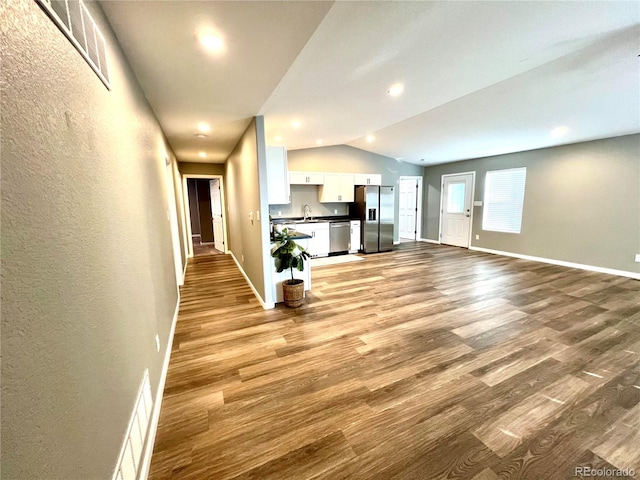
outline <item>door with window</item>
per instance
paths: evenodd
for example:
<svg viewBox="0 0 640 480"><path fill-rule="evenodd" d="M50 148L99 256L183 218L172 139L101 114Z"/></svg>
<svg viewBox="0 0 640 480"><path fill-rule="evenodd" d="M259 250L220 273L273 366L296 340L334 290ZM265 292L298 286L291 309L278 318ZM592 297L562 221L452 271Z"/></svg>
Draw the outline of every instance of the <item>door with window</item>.
<svg viewBox="0 0 640 480"><path fill-rule="evenodd" d="M224 233L223 228L222 207L220 183L220 179L216 179L210 180L210 192L214 243L214 249L224 252Z"/></svg>
<svg viewBox="0 0 640 480"><path fill-rule="evenodd" d="M443 175L442 190L441 229L441 243L456 246L467 248L469 247L471 227L472 199L473 182L475 177L474 173L463 173L465 174L447 175Z"/></svg>

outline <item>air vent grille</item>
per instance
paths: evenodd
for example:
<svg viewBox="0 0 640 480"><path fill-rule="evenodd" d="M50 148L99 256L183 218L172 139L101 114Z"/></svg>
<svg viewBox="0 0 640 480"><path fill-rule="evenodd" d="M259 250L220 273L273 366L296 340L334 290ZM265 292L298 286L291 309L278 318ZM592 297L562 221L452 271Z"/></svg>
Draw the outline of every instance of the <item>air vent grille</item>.
<svg viewBox="0 0 640 480"><path fill-rule="evenodd" d="M109 90L110 88L109 75L107 65L106 43L104 37L95 23L86 6L82 0L35 0L49 16L76 48Z"/></svg>

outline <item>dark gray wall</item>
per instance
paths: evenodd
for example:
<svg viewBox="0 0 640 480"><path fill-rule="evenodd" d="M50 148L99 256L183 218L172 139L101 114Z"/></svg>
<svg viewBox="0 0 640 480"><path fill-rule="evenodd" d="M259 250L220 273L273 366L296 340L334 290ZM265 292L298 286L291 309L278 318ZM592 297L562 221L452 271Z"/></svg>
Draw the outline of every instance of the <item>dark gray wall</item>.
<svg viewBox="0 0 640 480"><path fill-rule="evenodd" d="M33 0L13 0L0 5L2 63L1 80L2 175L1 184L2 213L2 408L2 479L107 479L112 477L145 367L149 368L153 395L157 391L177 297L169 219L165 157L174 157L165 144L163 134L97 3L86 3L106 38L112 88L109 92L81 56ZM156 352L155 333L161 340L161 352Z"/></svg>
<svg viewBox="0 0 640 480"><path fill-rule="evenodd" d="M288 166L290 171L307 171L349 173L374 173L382 175L382 185L395 186L395 217L394 240L398 241L399 221L399 207L398 188L400 176L423 176L423 166L395 161L395 159L345 145L332 146L288 151ZM297 204L292 204L290 210L291 216L300 216L301 206ZM272 215L282 210L281 206L270 207ZM298 192L297 196L291 198L303 198L295 188L294 193ZM335 204L326 204L333 210ZM310 187L304 186L307 190Z"/></svg>
<svg viewBox="0 0 640 480"><path fill-rule="evenodd" d="M527 174L521 235L482 231L482 207L474 207L472 246L637 273L640 272L640 264L634 261L635 254L640 252L640 134L607 139L434 166L425 168L424 183L424 224L426 229L423 238L438 239L441 174L476 171L475 200L483 200L485 173L490 170L527 166Z"/></svg>

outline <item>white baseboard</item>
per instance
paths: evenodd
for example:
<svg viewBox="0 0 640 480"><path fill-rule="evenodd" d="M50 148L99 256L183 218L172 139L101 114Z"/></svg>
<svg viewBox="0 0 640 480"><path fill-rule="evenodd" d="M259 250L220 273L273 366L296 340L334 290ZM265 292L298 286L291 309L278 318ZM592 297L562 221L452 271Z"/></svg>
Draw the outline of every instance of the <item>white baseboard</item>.
<svg viewBox="0 0 640 480"><path fill-rule="evenodd" d="M180 295L178 292L178 298L167 343L164 361L157 393L155 398L154 407L145 446L144 454L138 478L144 480L148 478L149 471L161 409L162 400L166 381L169 364L180 305Z"/></svg>
<svg viewBox="0 0 640 480"><path fill-rule="evenodd" d="M261 297L257 291L249 278L246 274L240 263L235 256L231 250L229 252L236 264L238 268L242 274L256 297L263 308L266 310L275 308L275 302L266 303Z"/></svg>
<svg viewBox="0 0 640 480"><path fill-rule="evenodd" d="M640 279L640 273L631 272L607 268L575 263L559 260L551 259L520 254L471 246L469 249L471 250L517 258L544 263L596 272L627 277L635 279Z"/></svg>
<svg viewBox="0 0 640 480"><path fill-rule="evenodd" d="M435 244L439 244L442 242L435 240L423 238L420 238L419 241L429 243Z"/></svg>
<svg viewBox="0 0 640 480"><path fill-rule="evenodd" d="M402 242L398 241L395 241L394 240L393 245L398 245Z"/></svg>

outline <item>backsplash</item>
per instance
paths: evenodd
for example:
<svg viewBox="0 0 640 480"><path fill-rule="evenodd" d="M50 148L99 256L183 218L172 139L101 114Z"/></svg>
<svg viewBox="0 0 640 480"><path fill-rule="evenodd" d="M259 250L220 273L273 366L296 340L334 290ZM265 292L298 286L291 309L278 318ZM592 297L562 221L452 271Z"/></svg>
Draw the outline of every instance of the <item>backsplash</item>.
<svg viewBox="0 0 640 480"><path fill-rule="evenodd" d="M349 214L349 203L320 203L318 200L318 186L312 185L291 185L291 203L287 205L269 205L269 214L274 218L304 217L304 205L308 205L311 209L311 217L344 216Z"/></svg>

